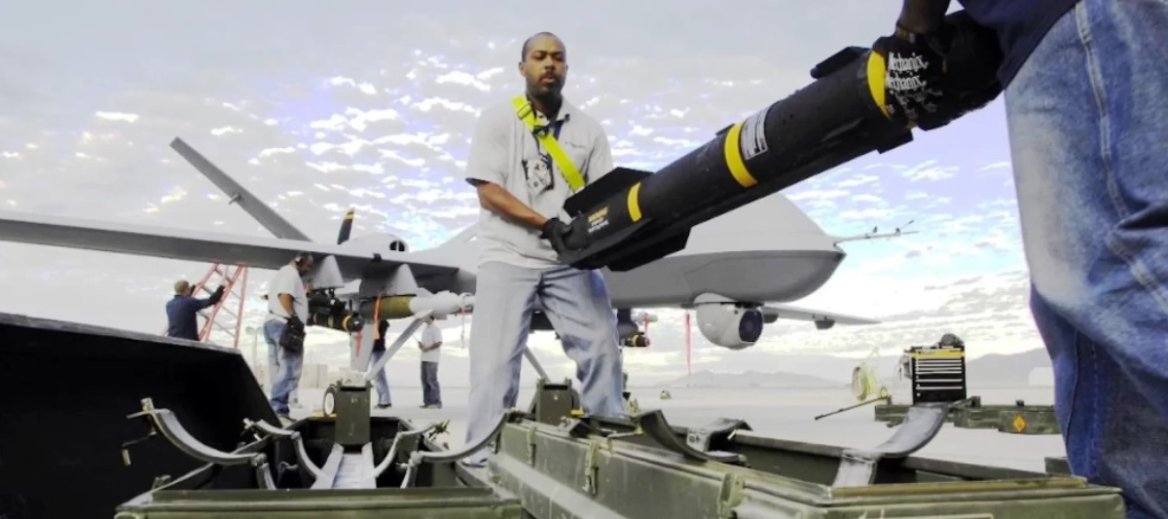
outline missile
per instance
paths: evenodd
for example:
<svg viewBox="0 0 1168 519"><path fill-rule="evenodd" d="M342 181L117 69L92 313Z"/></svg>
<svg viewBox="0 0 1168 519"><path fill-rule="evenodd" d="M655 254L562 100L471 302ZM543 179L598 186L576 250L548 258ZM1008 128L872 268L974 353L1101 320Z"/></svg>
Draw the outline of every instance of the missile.
<svg viewBox="0 0 1168 519"><path fill-rule="evenodd" d="M866 48L849 46L811 69L812 83L719 132L713 139L654 173L617 167L567 200L564 206L574 224L587 229L590 245L582 250L561 252L562 262L584 269L609 268L616 271L627 271L684 248L692 227L762 197L767 196L872 151L885 152L913 140L911 128L894 121L883 113L885 63L882 57ZM949 122L988 103L1002 91L995 74L1002 58L995 33L972 22L962 10L946 17L944 32L951 48L947 56L945 94L951 102L944 115Z"/></svg>
<svg viewBox="0 0 1168 519"><path fill-rule="evenodd" d="M349 311L345 301L337 298L324 291L314 291L308 298L308 319L306 324L310 326L318 326L346 332L354 332L360 330L364 324L364 320L359 314Z"/></svg>
<svg viewBox="0 0 1168 519"><path fill-rule="evenodd" d="M308 298L308 318L307 325L323 327L346 332L355 332L361 330L367 319L394 319L414 317L428 312L436 318L442 318L460 311L469 312L473 309L473 294L457 294L447 291L436 293L425 292L417 295L399 295L366 299L359 302L360 312L350 310L346 299L338 298L327 291L314 291Z"/></svg>
<svg viewBox="0 0 1168 519"><path fill-rule="evenodd" d="M457 313L461 310L468 313L473 307L473 296L469 294L457 294L447 291L436 293L427 293L416 295L403 295L391 296L367 300L362 303L362 315L375 316L379 319L395 319L411 317L429 311L435 318L440 318Z"/></svg>
<svg viewBox="0 0 1168 519"><path fill-rule="evenodd" d="M314 313L309 315L307 325L312 326L318 326L346 332L355 332L361 329L364 325L364 321L358 314L352 313Z"/></svg>

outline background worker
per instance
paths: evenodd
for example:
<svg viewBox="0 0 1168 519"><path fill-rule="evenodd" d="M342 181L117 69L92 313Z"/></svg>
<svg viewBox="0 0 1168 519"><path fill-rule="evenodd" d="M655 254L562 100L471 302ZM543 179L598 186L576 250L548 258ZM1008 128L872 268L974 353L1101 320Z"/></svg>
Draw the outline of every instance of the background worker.
<svg viewBox="0 0 1168 519"><path fill-rule="evenodd" d="M564 99L561 93L567 74L566 50L560 39L551 33L539 33L524 42L518 69L526 84L526 94L485 110L477 123L466 168L466 180L476 187L481 207L478 240L483 244L477 277L475 317L470 339L470 389L467 443L482 440L506 409L515 406L523 352L537 298L562 341L564 350L577 364L584 410L590 414L614 416L623 413L620 353L617 344L616 319L603 278L597 272L580 270L559 263L557 251L569 243L577 247L584 233L572 229L559 216L568 195L612 170L612 161L607 138L600 124ZM465 460L469 465L481 465L486 459L485 449Z"/></svg>
<svg viewBox="0 0 1168 519"><path fill-rule="evenodd" d="M998 75L1003 85L1023 241L1031 279L1031 310L1052 360L1055 377L1055 408L1072 472L1097 484L1120 487L1131 519L1168 518L1168 61L1168 2L1161 0L961 0L974 21L996 31L1005 58ZM928 129L936 125L934 113L946 103L943 47L937 37L949 0L905 0L894 35L878 39L873 49L886 56L888 109L892 116Z"/></svg>
<svg viewBox="0 0 1168 519"><path fill-rule="evenodd" d="M442 406L439 383L437 378L440 349L442 345L442 334L433 316L427 316L420 341L417 342L421 352L420 367L423 392L423 403L422 408L435 408L439 410Z"/></svg>
<svg viewBox="0 0 1168 519"><path fill-rule="evenodd" d="M225 287L221 285L215 290L209 298L200 299L193 296L194 287L187 280L178 280L174 286L175 295L166 303L166 311L168 318L167 336L199 341L197 315L198 311L217 304L223 296Z"/></svg>
<svg viewBox="0 0 1168 519"><path fill-rule="evenodd" d="M304 253L297 255L290 263L281 267L270 283L267 301L269 312L268 319L264 324L264 336L269 348L269 368L274 374L270 402L277 415L289 420L289 395L298 386L303 360L303 335L296 341L281 343L285 333L285 328L290 326L302 334L308 317L306 288L303 279L313 268L314 261L311 255Z"/></svg>
<svg viewBox="0 0 1168 519"><path fill-rule="evenodd" d="M384 409L391 407L391 397L386 372L387 366L383 366L378 372L374 380L378 396L378 402L375 408ZM386 354L385 341L385 334L388 329L390 324L388 320L379 320L377 336L373 342L371 357L371 365L375 365Z"/></svg>

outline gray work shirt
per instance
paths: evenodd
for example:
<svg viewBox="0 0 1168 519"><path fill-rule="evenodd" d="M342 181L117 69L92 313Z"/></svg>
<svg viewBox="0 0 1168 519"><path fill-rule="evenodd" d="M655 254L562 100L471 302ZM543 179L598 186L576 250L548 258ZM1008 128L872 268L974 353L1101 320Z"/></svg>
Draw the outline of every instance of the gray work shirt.
<svg viewBox="0 0 1168 519"><path fill-rule="evenodd" d="M476 127L464 177L498 184L518 199L545 217L560 216L562 221L569 222L561 207L572 193L559 168L516 114L513 106L509 100L483 110ZM520 267L544 269L560 265L556 254L547 240L539 238L540 229L531 229L484 209L480 213L477 238L481 243L480 264L497 261ZM594 182L614 168L607 138L600 124L565 100L557 116L558 133L556 139L584 178L586 184ZM537 111L536 126L547 126L549 120ZM552 169L546 168L551 161Z"/></svg>
<svg viewBox="0 0 1168 519"><path fill-rule="evenodd" d="M286 321L290 316L283 306L279 299L279 294L289 294L293 299L293 309L302 323L306 323L308 318L307 301L305 288L302 277L295 267L290 264L286 264L279 269L269 285L268 298L269 320L276 319Z"/></svg>

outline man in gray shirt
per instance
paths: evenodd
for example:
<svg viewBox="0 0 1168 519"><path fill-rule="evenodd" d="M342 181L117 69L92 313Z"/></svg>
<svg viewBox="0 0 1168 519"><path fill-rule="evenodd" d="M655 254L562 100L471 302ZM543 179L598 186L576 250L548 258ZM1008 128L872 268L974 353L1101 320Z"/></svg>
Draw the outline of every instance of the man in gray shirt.
<svg viewBox="0 0 1168 519"><path fill-rule="evenodd" d="M303 278L313 269L314 259L310 254L300 253L290 262L279 269L270 283L267 303L269 312L263 328L264 336L269 348L269 365L271 385L270 402L277 415L285 419L289 419L289 397L298 387L304 355L302 350L292 350L280 346L280 338L286 326L295 326L303 328L308 318L307 295L307 288Z"/></svg>
<svg viewBox="0 0 1168 519"><path fill-rule="evenodd" d="M566 101L561 94L567 73L566 52L560 39L551 33L538 33L524 42L519 70L526 83L526 94L484 110L476 127L466 170L467 181L476 187L481 206L478 238L483 246L477 276L476 303L469 348L471 372L467 443L483 438L500 415L516 403L521 363L533 312L538 302L561 338L565 352L577 363L584 410L593 415L615 416L623 413L621 365L615 317L602 275L595 271L583 271L561 264L553 244L578 241L581 233L569 227L562 206L570 195L614 169L607 138L599 123ZM485 462L485 450L467 459L471 465Z"/></svg>

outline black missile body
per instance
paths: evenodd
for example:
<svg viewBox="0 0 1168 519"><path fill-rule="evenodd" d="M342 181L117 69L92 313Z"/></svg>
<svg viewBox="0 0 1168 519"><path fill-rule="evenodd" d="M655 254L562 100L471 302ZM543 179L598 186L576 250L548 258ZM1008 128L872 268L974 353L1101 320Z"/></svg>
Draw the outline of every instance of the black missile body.
<svg viewBox="0 0 1168 519"><path fill-rule="evenodd" d="M364 326L364 320L358 313L350 311L343 300L337 299L332 295L323 291L315 291L308 296L308 319L306 324L310 326L318 326L346 332L356 332Z"/></svg>
<svg viewBox="0 0 1168 519"><path fill-rule="evenodd" d="M576 219L586 218L591 245L580 251L564 252L560 260L579 268L609 268L616 271L629 270L684 248L692 227L762 197L767 196L872 151L883 152L912 141L911 129L890 119L881 109L885 68L884 59L866 48L849 47L828 58L811 71L814 82L738 123L721 131L710 141L654 173L617 168L567 200L565 210ZM1002 90L995 74L1002 58L994 32L973 23L962 11L946 16L945 32L949 47L945 93L949 102L946 115L950 121L993 100Z"/></svg>

